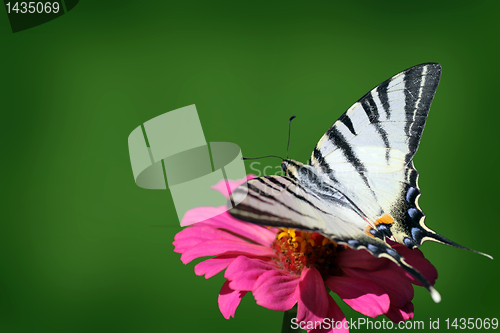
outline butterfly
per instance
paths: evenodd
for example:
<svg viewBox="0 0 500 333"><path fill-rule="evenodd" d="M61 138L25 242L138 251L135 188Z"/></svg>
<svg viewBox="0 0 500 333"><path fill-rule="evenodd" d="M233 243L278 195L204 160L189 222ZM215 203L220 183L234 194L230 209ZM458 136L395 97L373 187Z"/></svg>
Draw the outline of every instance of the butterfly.
<svg viewBox="0 0 500 333"><path fill-rule="evenodd" d="M441 66L436 63L425 63L410 68L381 83L352 105L328 130L319 140L307 164L290 159L283 159L281 166L286 176L269 176L252 179L234 191L231 200L238 204L228 211L234 218L262 225L293 228L311 232L317 232L337 243L357 250L365 249L375 257L385 257L396 263L422 283L437 304L442 298L421 273L407 263L401 255L389 245L386 238L412 249L418 248L424 241L433 241L490 256L464 247L449 240L427 227L424 222L425 216L417 203L421 192L418 185L418 173L414 166L412 159L418 148L429 110L441 76Z"/></svg>

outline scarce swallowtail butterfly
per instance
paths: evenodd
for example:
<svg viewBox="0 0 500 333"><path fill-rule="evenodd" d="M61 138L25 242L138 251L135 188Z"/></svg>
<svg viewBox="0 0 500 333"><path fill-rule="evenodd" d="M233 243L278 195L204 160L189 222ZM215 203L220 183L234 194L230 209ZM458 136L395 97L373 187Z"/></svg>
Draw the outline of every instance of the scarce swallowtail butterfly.
<svg viewBox="0 0 500 333"><path fill-rule="evenodd" d="M417 150L431 104L440 79L441 67L438 63L425 63L408 69L396 75L377 86L352 105L326 132L315 147L307 165L287 158L280 165L287 176L269 176L252 179L234 191L231 200L238 204L229 211L231 215L241 220L268 226L285 227L320 233L337 243L356 249L365 249L376 257L384 257L392 260L421 282L429 291L434 301L439 303L440 295L428 282L423 275L406 262L404 258L386 242L387 238L413 249L417 248L425 241L429 240L476 252L455 243L436 233L424 224L425 216L417 202L421 193L417 183L418 173L413 164L412 159Z"/></svg>

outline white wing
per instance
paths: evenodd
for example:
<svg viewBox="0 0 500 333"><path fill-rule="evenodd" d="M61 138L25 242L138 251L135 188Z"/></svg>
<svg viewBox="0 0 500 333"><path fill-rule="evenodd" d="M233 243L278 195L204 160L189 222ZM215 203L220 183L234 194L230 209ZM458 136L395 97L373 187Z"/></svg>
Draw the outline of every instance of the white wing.
<svg viewBox="0 0 500 333"><path fill-rule="evenodd" d="M369 222L376 222L376 226L368 231L374 236L384 240L386 236L410 248L416 248L425 241L430 240L482 254L459 245L433 231L424 224L425 214L419 209L418 200L421 193L418 184L418 173L413 164L412 159L417 150L431 104L441 76L441 65L434 63L427 63L412 67L383 82L365 95L345 112L330 128L320 140L313 152L309 164L313 166L321 173L326 175L344 195L357 205Z"/></svg>
<svg viewBox="0 0 500 333"><path fill-rule="evenodd" d="M314 150L309 163L327 174L350 199L356 202L369 220L374 221L385 215L390 217L384 228L385 235L412 248L417 247L424 241L436 234L424 225L425 216L419 207L417 202L420 192L417 182L418 174L413 165L412 159L417 150L432 100L439 82L441 71L440 64L427 63L413 67L398 74L378 86L365 95L342 115L323 136Z"/></svg>

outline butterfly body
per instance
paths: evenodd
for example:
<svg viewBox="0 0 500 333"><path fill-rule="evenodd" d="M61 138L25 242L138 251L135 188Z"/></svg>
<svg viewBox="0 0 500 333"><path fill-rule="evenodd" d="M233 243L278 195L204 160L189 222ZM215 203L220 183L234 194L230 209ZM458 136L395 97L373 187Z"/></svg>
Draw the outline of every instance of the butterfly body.
<svg viewBox="0 0 500 333"><path fill-rule="evenodd" d="M318 232L338 243L357 249L365 249L375 256L387 258L395 262L420 281L431 293L435 302L440 300L439 295L421 274L404 261L403 257L388 244L386 238L413 249L430 240L469 250L439 235L424 224L425 215L417 203L421 193L418 184L418 173L414 166L412 159L417 150L427 117L441 74L441 66L432 62L410 68L385 81L366 94L345 112L326 132L315 147L307 164L288 159L282 161L281 167L287 176L274 176L260 177L249 181L234 192L233 197L239 204L228 211L236 218L259 224L286 227Z"/></svg>

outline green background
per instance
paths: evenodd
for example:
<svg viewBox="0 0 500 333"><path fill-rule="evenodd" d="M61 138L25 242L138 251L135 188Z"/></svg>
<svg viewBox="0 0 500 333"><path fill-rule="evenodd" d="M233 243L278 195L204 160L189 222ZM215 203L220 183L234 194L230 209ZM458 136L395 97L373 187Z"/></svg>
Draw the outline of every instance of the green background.
<svg viewBox="0 0 500 333"><path fill-rule="evenodd" d="M81 1L71 12L40 26L13 34L6 15L0 13L1 114L2 118L2 210L0 228L0 332L165 332L279 332L283 314L257 306L250 294L245 297L232 320L225 320L218 310L217 296L224 279L221 274L208 280L193 274L193 263L184 266L170 243L180 230L169 191L143 190L134 184L126 140L133 128L162 113L196 103L207 141L235 142L246 156L285 154L288 117L294 116L290 157L305 162L316 142L337 117L368 90L397 72L422 62L440 62L444 72L414 164L420 172L421 206L427 215L427 225L454 241L497 257L492 261L479 255L433 243L425 243L421 248L440 273L436 286L444 300L436 305L422 287L415 290L415 320L441 319L441 329L447 317L499 317L498 190L498 101L499 1L389 1L94 1ZM359 315L342 304L348 319ZM276 161L262 160L261 168Z"/></svg>

